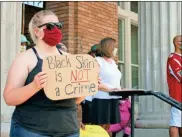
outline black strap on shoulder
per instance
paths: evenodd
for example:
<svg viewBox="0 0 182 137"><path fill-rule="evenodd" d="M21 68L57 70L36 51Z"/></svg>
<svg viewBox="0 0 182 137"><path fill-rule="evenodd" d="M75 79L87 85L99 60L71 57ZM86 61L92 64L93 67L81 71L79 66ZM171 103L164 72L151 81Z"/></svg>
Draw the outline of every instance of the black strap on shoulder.
<svg viewBox="0 0 182 137"><path fill-rule="evenodd" d="M35 54L38 60L40 60L40 58L35 48L33 46L32 50L33 48L33 51Z"/></svg>
<svg viewBox="0 0 182 137"><path fill-rule="evenodd" d="M56 46L57 49L60 54L63 55L59 48Z"/></svg>

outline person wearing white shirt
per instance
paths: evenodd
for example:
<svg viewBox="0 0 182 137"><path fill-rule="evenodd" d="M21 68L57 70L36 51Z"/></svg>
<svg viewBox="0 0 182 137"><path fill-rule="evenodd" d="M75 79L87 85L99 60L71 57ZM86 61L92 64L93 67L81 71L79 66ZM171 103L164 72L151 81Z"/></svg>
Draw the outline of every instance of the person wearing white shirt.
<svg viewBox="0 0 182 137"><path fill-rule="evenodd" d="M109 130L109 125L112 124L118 123L120 122L119 105L119 100L117 96L112 96L108 93L113 91L113 89L121 89L120 84L120 82L122 75L118 68L118 67L115 62L112 58L116 55L117 51L116 47L116 40L113 39L108 37L103 39L98 46L98 47L96 55L96 59L100 67L99 77L101 78L101 82L100 80L101 85L104 85L108 88L103 88L103 89L100 87L98 92L94 95L92 97L92 119L91 117L92 124L94 124L102 126L105 130Z"/></svg>

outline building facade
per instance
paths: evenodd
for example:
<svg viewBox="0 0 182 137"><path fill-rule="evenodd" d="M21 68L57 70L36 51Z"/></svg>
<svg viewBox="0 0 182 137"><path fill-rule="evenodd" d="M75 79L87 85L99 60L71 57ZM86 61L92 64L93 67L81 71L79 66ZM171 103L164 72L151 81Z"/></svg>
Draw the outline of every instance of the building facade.
<svg viewBox="0 0 182 137"><path fill-rule="evenodd" d="M25 34L29 39L28 28L28 24L32 16L38 11L43 9L47 9L51 10L57 14L60 21L64 23L63 30L63 42L68 48L68 52L74 54L87 53L92 45L99 43L100 40L105 37L112 37L116 39L118 44L118 65L123 75L121 86L128 88L139 88L160 91L168 94L165 69L166 61L167 57L173 50L172 40L174 36L181 33L181 2L47 2L39 3L38 6L34 3L8 2L0 2L1 12L0 18L1 24L0 30L1 34L1 78L1 120L2 124L9 123L14 107L8 107L4 102L3 93L9 67L16 56L19 52L20 38L21 33ZM136 126L139 128L168 128L169 114L169 106L154 97L143 97L139 98L136 98L136 102L138 109L135 111L138 112ZM78 111L81 112L80 106ZM81 117L79 112L79 118Z"/></svg>

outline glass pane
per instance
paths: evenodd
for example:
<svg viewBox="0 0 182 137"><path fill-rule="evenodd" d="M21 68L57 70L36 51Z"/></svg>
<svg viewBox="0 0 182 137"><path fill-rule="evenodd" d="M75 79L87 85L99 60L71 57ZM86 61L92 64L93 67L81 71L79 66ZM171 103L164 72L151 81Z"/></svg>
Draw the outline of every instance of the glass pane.
<svg viewBox="0 0 182 137"><path fill-rule="evenodd" d="M125 81L124 68L124 64L120 63L118 64L119 70L120 70L122 74L121 83L121 88L124 88L125 86Z"/></svg>
<svg viewBox="0 0 182 137"><path fill-rule="evenodd" d="M130 4L131 11L137 13L138 13L138 2L136 1L132 1Z"/></svg>
<svg viewBox="0 0 182 137"><path fill-rule="evenodd" d="M124 2L120 1L117 1L118 6L123 9L124 9Z"/></svg>
<svg viewBox="0 0 182 137"><path fill-rule="evenodd" d="M131 25L131 52L132 64L134 64L138 65L138 27L133 25Z"/></svg>
<svg viewBox="0 0 182 137"><path fill-rule="evenodd" d="M124 2L120 2L120 8L125 9L124 6Z"/></svg>
<svg viewBox="0 0 182 137"><path fill-rule="evenodd" d="M138 89L138 67L136 67L132 66L132 88L137 89Z"/></svg>
<svg viewBox="0 0 182 137"><path fill-rule="evenodd" d="M120 61L124 61L123 57L124 55L124 21L119 19L118 22L118 35L119 33L118 38L118 49L119 59Z"/></svg>

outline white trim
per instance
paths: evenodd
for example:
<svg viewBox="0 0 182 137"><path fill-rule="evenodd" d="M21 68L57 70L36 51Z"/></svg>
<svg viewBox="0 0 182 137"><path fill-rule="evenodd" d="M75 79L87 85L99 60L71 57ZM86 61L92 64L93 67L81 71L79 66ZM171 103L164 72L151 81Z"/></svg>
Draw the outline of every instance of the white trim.
<svg viewBox="0 0 182 137"><path fill-rule="evenodd" d="M129 11L122 9L118 6L118 17L120 18L127 19L125 18L130 18L134 24L138 26L138 14L131 11Z"/></svg>
<svg viewBox="0 0 182 137"><path fill-rule="evenodd" d="M181 66L180 67L182 66L180 62L176 59L173 60L177 62L175 63L177 63Z"/></svg>
<svg viewBox="0 0 182 137"><path fill-rule="evenodd" d="M120 64L124 64L124 61L118 60L119 65Z"/></svg>
<svg viewBox="0 0 182 137"><path fill-rule="evenodd" d="M139 65L133 64L130 65L134 67L139 67Z"/></svg>
<svg viewBox="0 0 182 137"><path fill-rule="evenodd" d="M182 54L176 53L177 52L173 53L180 56L182 56Z"/></svg>
<svg viewBox="0 0 182 137"><path fill-rule="evenodd" d="M171 74L180 82L180 81L174 73L174 72L169 64L169 69Z"/></svg>

